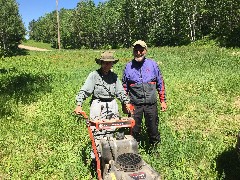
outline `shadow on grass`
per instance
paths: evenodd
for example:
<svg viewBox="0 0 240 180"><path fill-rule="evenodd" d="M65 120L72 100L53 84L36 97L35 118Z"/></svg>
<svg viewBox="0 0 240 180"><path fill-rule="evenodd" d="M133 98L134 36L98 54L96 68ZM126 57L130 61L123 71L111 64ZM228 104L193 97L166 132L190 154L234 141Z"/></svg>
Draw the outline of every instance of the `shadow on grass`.
<svg viewBox="0 0 240 180"><path fill-rule="evenodd" d="M5 74L13 72L16 72L17 71L15 67L13 68L6 69L4 68L0 68L0 72L1 74Z"/></svg>
<svg viewBox="0 0 240 180"><path fill-rule="evenodd" d="M151 154L153 149L153 144L152 146L149 142L149 138L146 127L143 122L142 127L141 135L140 139L141 139L140 141L139 148L145 149L144 150L147 154Z"/></svg>
<svg viewBox="0 0 240 180"><path fill-rule="evenodd" d="M29 50L23 49L18 48L12 55L12 56L16 56L20 55L24 56L29 54Z"/></svg>
<svg viewBox="0 0 240 180"><path fill-rule="evenodd" d="M216 162L216 168L218 173L218 177L219 179L234 180L239 180L240 178L240 161L238 158L237 153L235 148L233 148L229 150L224 152L217 157Z"/></svg>
<svg viewBox="0 0 240 180"><path fill-rule="evenodd" d="M24 56L29 54L29 50L25 49L17 48L13 48L13 50L12 51L3 53L2 55L4 55L4 57L20 56Z"/></svg>
<svg viewBox="0 0 240 180"><path fill-rule="evenodd" d="M24 104L28 104L32 102L34 102L43 94L49 92L51 92L50 81L51 83L51 78L49 75L39 74L34 75L30 73L24 73L20 74L11 74L1 79L0 84L0 107L1 105L0 113L0 117L12 115L16 110L15 106L20 102ZM7 74L12 70L6 69L0 69L1 73Z"/></svg>
<svg viewBox="0 0 240 180"><path fill-rule="evenodd" d="M89 139L88 143L85 144L81 150L81 155L82 161L87 168L88 166L88 170L90 171L92 178L95 177L97 177L96 170L96 162L94 159L93 161L91 157L92 143L88 133L87 137L89 137ZM71 115L76 118L77 123L85 126L83 127L86 127L85 131L86 130L87 130L86 124L85 120L81 115L77 115L73 112L72 111Z"/></svg>
<svg viewBox="0 0 240 180"><path fill-rule="evenodd" d="M96 179L97 175L97 170L96 161L91 159L91 150L88 149L92 149L92 145L90 141L89 142L81 151L82 159L83 163L84 161L85 166L86 166L90 167L88 168L91 174L92 178L95 177Z"/></svg>

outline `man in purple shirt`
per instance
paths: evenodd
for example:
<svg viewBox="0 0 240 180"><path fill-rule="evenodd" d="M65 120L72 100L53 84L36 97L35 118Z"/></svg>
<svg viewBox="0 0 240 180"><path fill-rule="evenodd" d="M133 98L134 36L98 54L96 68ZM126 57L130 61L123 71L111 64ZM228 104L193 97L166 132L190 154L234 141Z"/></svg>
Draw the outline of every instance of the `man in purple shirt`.
<svg viewBox="0 0 240 180"><path fill-rule="evenodd" d="M130 103L134 105L134 109L133 116L135 120L136 124L133 128L133 135L139 143L141 139L141 127L143 116L144 116L148 135L149 137L149 142L151 145L155 145L160 142L160 134L158 128L159 121L157 105L157 92L158 94L162 111L166 111L167 107L166 102L164 82L162 76L162 75L157 63L153 60L149 59L145 57L147 53L147 46L145 42L141 40L137 40L133 45L133 51L134 59L127 64L124 71L122 80L124 88L130 98Z"/></svg>

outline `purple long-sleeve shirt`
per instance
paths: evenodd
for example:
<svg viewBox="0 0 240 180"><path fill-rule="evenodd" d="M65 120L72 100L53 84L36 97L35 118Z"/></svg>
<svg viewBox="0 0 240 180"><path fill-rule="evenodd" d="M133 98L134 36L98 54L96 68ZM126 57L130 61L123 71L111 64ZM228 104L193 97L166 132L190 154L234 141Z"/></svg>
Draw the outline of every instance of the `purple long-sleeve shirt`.
<svg viewBox="0 0 240 180"><path fill-rule="evenodd" d="M156 102L157 101L156 90L157 90L161 102L167 101L166 100L164 83L161 72L156 62L153 60L145 58L142 62L138 62L134 60L133 60L126 65L123 75L122 82L123 82L123 86L127 93L128 93L132 103L137 104L151 104Z"/></svg>

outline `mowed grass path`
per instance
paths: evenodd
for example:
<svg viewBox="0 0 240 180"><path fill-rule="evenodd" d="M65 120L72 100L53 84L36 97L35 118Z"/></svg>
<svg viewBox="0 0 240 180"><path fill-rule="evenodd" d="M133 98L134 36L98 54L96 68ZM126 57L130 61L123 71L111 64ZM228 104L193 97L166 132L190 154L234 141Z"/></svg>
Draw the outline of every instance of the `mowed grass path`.
<svg viewBox="0 0 240 180"><path fill-rule="evenodd" d="M89 153L91 146L86 127L84 121L72 114L75 107L75 96L81 86L90 72L100 67L94 62L95 58L100 56L101 51L86 50L72 51L56 51L47 52L24 52L23 55L0 60L0 172L0 179L95 179L91 174ZM148 56L156 60L161 68L164 78L166 87L168 106L167 112L163 113L159 110L159 115L161 119L159 129L161 133L162 142L155 153L149 155L144 147L140 147L140 154L152 167L160 173L163 179L240 179L240 165L235 150L236 136L240 128L240 49L228 49L213 47L182 47L166 48L153 48L149 49ZM131 49L116 50L115 56L121 60L113 69L121 78L124 66L132 57ZM89 99L84 102L84 110L89 113Z"/></svg>

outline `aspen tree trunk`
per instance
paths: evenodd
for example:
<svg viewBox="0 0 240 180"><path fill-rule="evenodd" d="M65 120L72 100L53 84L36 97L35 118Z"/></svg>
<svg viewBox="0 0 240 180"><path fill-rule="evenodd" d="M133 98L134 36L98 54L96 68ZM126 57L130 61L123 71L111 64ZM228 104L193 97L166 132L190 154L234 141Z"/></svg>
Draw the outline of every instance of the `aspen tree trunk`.
<svg viewBox="0 0 240 180"><path fill-rule="evenodd" d="M59 19L58 6L58 0L56 0L56 8L57 20L57 24L58 38L58 49L60 50L61 49L60 38L60 26Z"/></svg>
<svg viewBox="0 0 240 180"><path fill-rule="evenodd" d="M191 41L192 42L196 40L196 21L197 9L196 5L194 5L194 9L188 16L188 22L190 31L190 35ZM190 3L189 5L188 3L188 7L191 7Z"/></svg>

